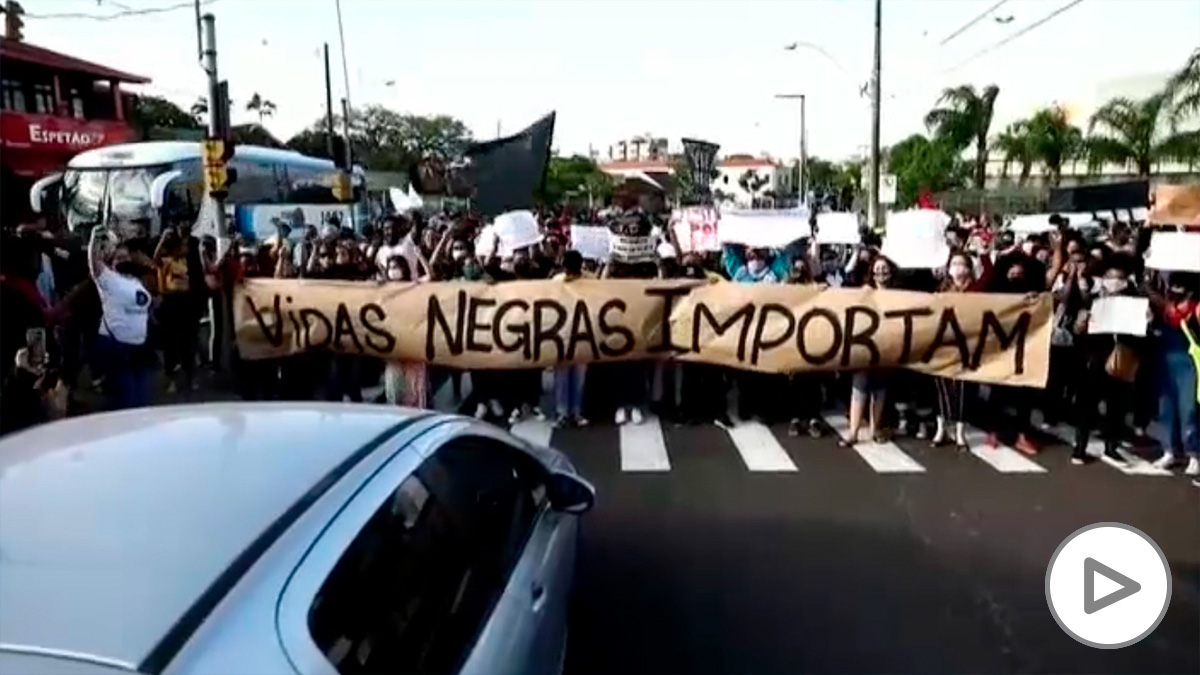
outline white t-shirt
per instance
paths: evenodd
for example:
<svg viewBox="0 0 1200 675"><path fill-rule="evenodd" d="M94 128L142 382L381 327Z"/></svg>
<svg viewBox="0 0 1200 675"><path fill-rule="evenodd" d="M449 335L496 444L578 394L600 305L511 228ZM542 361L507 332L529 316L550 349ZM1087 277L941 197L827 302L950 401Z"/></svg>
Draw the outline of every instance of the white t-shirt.
<svg viewBox="0 0 1200 675"><path fill-rule="evenodd" d="M377 252L375 261L378 269L381 273L386 274L388 260L393 257L399 256L404 258L409 265L410 273L415 279L421 274L418 268L419 258L417 254L417 248L413 242L410 234L402 239L400 243L395 246L383 245Z"/></svg>
<svg viewBox="0 0 1200 675"><path fill-rule="evenodd" d="M147 338L147 327L151 302L151 297L139 279L122 275L104 266L95 279L102 306L102 318L98 334L110 337L124 344L131 345L143 345Z"/></svg>

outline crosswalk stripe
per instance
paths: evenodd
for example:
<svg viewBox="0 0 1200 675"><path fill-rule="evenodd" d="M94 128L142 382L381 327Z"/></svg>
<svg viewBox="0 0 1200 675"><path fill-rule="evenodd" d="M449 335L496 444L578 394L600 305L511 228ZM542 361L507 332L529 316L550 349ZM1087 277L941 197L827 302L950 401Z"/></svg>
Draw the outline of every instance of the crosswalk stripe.
<svg viewBox="0 0 1200 675"><path fill-rule="evenodd" d="M872 442L860 442L851 447L875 471L879 473L922 473L926 471L924 467L911 457L905 453L893 442L878 443ZM849 439L849 422L845 415L826 415L825 419L829 426L844 439Z"/></svg>
<svg viewBox="0 0 1200 675"><path fill-rule="evenodd" d="M798 470L794 462L769 428L759 422L742 422L728 429L728 434L749 470L755 472L794 472Z"/></svg>
<svg viewBox="0 0 1200 675"><path fill-rule="evenodd" d="M992 448L986 446L986 434L981 430L971 427L966 430L966 440L971 454L985 462L1001 473L1046 473L1047 469L1028 458L1012 448L1005 445Z"/></svg>
<svg viewBox="0 0 1200 675"><path fill-rule="evenodd" d="M554 429L551 423L545 420L539 420L535 418L520 420L511 426L510 432L514 435L525 440L534 445L543 446L549 446Z"/></svg>
<svg viewBox="0 0 1200 675"><path fill-rule="evenodd" d="M621 470L631 472L654 472L670 470L670 463L661 426L657 417L647 415L642 424L625 424L620 427L620 456Z"/></svg>

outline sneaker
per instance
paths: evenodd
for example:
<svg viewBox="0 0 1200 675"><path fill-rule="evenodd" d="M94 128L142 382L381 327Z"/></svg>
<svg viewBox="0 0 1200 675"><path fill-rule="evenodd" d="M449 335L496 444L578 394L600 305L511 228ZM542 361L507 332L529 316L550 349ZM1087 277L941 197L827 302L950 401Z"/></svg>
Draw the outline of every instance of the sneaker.
<svg viewBox="0 0 1200 675"><path fill-rule="evenodd" d="M474 412L474 418L482 420L487 416L488 412L487 406L483 402L478 403Z"/></svg>
<svg viewBox="0 0 1200 675"><path fill-rule="evenodd" d="M544 411L538 406L534 406L531 412L534 418L539 421L546 421L547 417Z"/></svg>
<svg viewBox="0 0 1200 675"><path fill-rule="evenodd" d="M625 408L618 408L615 414L615 424L619 426L626 424L627 420L627 412Z"/></svg>
<svg viewBox="0 0 1200 675"><path fill-rule="evenodd" d="M1196 479L1192 480L1192 485L1195 487L1200 488L1200 479Z"/></svg>
<svg viewBox="0 0 1200 675"><path fill-rule="evenodd" d="M509 425L518 423L523 417L522 412L520 408L514 408L510 413L508 417L508 421Z"/></svg>
<svg viewBox="0 0 1200 675"><path fill-rule="evenodd" d="M575 418L574 422L577 427L587 427L590 422L585 418L581 416Z"/></svg>
<svg viewBox="0 0 1200 675"><path fill-rule="evenodd" d="M489 401L489 408L492 415L497 418L502 418L504 415L504 409L502 405L497 400L493 399Z"/></svg>
<svg viewBox="0 0 1200 675"><path fill-rule="evenodd" d="M1029 456L1037 455L1039 451L1038 445L1021 433L1018 438L1015 444L1016 449Z"/></svg>
<svg viewBox="0 0 1200 675"><path fill-rule="evenodd" d="M792 419L789 423L788 431L788 435L794 437L799 435L801 427L801 422L797 419Z"/></svg>
<svg viewBox="0 0 1200 675"><path fill-rule="evenodd" d="M984 444L986 448L993 449L997 449L1000 444L996 434L992 433L987 433Z"/></svg>
<svg viewBox="0 0 1200 675"><path fill-rule="evenodd" d="M1158 469L1169 469L1176 464L1177 460L1174 454L1170 452L1166 452L1157 460L1153 462L1153 466Z"/></svg>
<svg viewBox="0 0 1200 675"><path fill-rule="evenodd" d="M1189 460L1184 472L1185 475L1192 476L1196 476L1200 475L1200 458L1193 456Z"/></svg>
<svg viewBox="0 0 1200 675"><path fill-rule="evenodd" d="M1095 458L1087 454L1081 455L1073 454L1070 459L1071 465L1080 466L1089 464L1095 461Z"/></svg>
<svg viewBox="0 0 1200 675"><path fill-rule="evenodd" d="M553 427L558 428L565 428L570 426L572 422L571 417L564 415L560 415L555 418L553 423Z"/></svg>
<svg viewBox="0 0 1200 675"><path fill-rule="evenodd" d="M822 422L815 418L808 422L808 433L811 438L822 438L824 435L824 428Z"/></svg>
<svg viewBox="0 0 1200 675"><path fill-rule="evenodd" d="M918 423L915 438L919 440L924 440L929 437L928 426L924 423Z"/></svg>
<svg viewBox="0 0 1200 675"><path fill-rule="evenodd" d="M1126 459L1120 454L1115 446L1110 445L1105 448L1103 455L1106 458L1116 463L1122 464L1126 464Z"/></svg>
<svg viewBox="0 0 1200 675"><path fill-rule="evenodd" d="M640 408L635 407L630 410L630 421L635 425L639 425L643 423L644 419L643 413Z"/></svg>

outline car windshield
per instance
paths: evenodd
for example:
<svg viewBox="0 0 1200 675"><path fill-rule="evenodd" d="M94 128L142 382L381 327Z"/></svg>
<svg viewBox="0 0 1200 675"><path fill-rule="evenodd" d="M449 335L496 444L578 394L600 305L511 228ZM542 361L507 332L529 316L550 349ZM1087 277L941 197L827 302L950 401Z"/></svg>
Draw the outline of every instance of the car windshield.
<svg viewBox="0 0 1200 675"><path fill-rule="evenodd" d="M110 224L124 224L151 217L150 188L154 179L170 169L166 164L156 166L109 169L68 170L64 175L62 209L68 225L72 230L105 221L105 202L108 202L108 220Z"/></svg>

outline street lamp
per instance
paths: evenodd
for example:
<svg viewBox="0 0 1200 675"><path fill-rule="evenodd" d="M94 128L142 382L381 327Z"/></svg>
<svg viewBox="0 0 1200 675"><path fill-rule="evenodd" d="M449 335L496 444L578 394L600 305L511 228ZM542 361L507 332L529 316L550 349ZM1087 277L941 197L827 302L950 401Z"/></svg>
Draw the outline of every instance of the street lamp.
<svg viewBox="0 0 1200 675"><path fill-rule="evenodd" d="M801 202L806 202L807 190L807 160L806 137L806 94L776 94L775 99L792 100L798 99L800 103L800 162L797 193Z"/></svg>

